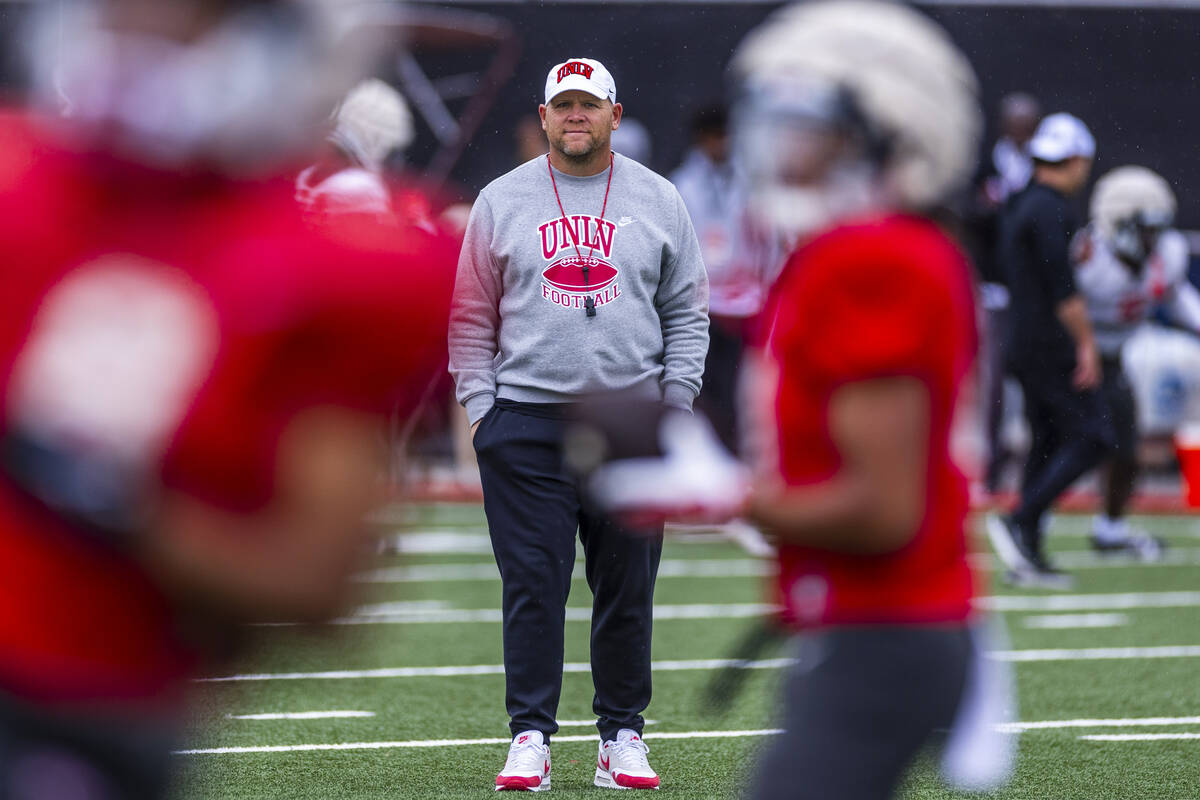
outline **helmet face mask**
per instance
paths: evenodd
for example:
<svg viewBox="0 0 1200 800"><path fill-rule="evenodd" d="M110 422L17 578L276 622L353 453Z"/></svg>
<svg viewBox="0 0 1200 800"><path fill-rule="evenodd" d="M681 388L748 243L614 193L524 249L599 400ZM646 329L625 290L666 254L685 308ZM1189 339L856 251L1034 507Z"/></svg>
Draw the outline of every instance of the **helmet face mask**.
<svg viewBox="0 0 1200 800"><path fill-rule="evenodd" d="M1139 212L1129 217L1119 221L1115 224L1111 240L1114 252L1123 260L1133 266L1140 267L1155 248L1163 232L1171 226L1172 218Z"/></svg>
<svg viewBox="0 0 1200 800"><path fill-rule="evenodd" d="M1123 166L1109 172L1098 181L1091 198L1090 211L1093 222L1100 235L1108 240L1114 252L1129 265L1138 268L1154 250L1162 233L1173 225L1176 206L1175 197L1166 180L1151 170L1137 166Z"/></svg>
<svg viewBox="0 0 1200 800"><path fill-rule="evenodd" d="M734 141L736 158L745 170L753 188L750 200L752 213L769 224L788 247L802 237L842 217L863 212L879 204L879 186L883 147L855 106L852 97L840 87L817 83L805 85L793 83L773 88L747 89L735 107Z"/></svg>

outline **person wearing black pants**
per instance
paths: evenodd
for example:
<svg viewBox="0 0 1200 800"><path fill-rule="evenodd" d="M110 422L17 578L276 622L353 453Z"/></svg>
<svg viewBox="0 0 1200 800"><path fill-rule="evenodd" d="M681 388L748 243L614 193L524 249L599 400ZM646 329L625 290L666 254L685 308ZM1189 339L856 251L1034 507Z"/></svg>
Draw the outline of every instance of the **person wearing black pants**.
<svg viewBox="0 0 1200 800"><path fill-rule="evenodd" d="M506 669L506 704L513 736L530 729L542 731L546 737L558 731L555 720L562 680L565 611L576 554L575 528L583 545L586 577L594 598L591 625L591 658L595 690L594 707L602 740L615 740L621 728L641 732L645 723L640 712L649 704L651 693L650 652L653 589L662 548L662 529L630 532L583 507L577 482L563 470L562 432L571 404L524 403L499 399L483 419L474 438L485 495L485 507L493 548L503 581L504 645ZM519 658L525 653L536 653L536 658Z"/></svg>
<svg viewBox="0 0 1200 800"><path fill-rule="evenodd" d="M1071 579L1050 565L1043 550L1043 517L1053 503L1074 481L1104 458L1114 444L1111 417L1098 391L1102 375L1099 351L1088 315L1086 301L1076 287L1069 251L1078 224L1067 199L1082 188L1090 173L1096 143L1082 121L1062 112L1043 119L1029 145L1035 171L1031 185L1011 199L1001 218L998 255L1008 277L1013 318L1007 345L1008 367L1021 384L1033 442L1026 463L1020 503L1008 518L988 518L987 532L998 555L1008 569L1006 577L1011 583L1068 589Z"/></svg>
<svg viewBox="0 0 1200 800"><path fill-rule="evenodd" d="M662 531L636 539L584 510L575 482L564 474L562 441L566 415L589 396L613 392L690 411L700 390L708 342L708 283L700 248L682 197L669 181L610 147L623 113L612 74L595 59L572 58L549 69L540 114L550 150L491 182L476 198L464 234L448 334L450 368L477 447L486 513L503 584L506 699L513 737L504 767L495 778L495 790L543 791L550 788L550 748L562 679L563 625L578 530L586 553L588 581L594 595L592 658L599 743L594 782L605 789L658 788L660 780L648 762L640 715L650 701L650 619Z"/></svg>
<svg viewBox="0 0 1200 800"><path fill-rule="evenodd" d="M1040 583L1051 586L1067 584L1067 579L1047 563L1042 547L1042 518L1053 503L1080 475L1100 463L1115 444L1111 413L1102 393L1096 390L1078 391L1070 381L1070 364L1062 364L1057 370L1051 365L1033 363L1019 366L1013 370L1021 386L1025 401L1025 413L1031 430L1031 444L1025 465L1020 504L1008 519L1008 524L1020 532L1022 543L1039 575L1021 574L1017 567L1014 582Z"/></svg>

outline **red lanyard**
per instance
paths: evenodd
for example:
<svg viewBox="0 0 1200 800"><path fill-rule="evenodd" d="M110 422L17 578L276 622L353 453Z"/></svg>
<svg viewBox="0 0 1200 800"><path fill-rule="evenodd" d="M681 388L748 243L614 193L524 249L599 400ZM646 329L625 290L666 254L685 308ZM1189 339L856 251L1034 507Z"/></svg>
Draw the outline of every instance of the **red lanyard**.
<svg viewBox="0 0 1200 800"><path fill-rule="evenodd" d="M585 288L589 286L588 263L584 259L578 245L578 231L571 227L566 215L558 192L553 167L547 154L547 164L555 195L559 207L564 229L564 234L571 230L571 238L582 268ZM604 220L615 163L614 155L610 151L610 168L606 186L606 190L599 220ZM585 311L587 316L591 317L596 315L594 298L589 295L585 297ZM595 244L590 244L588 260L593 256Z"/></svg>

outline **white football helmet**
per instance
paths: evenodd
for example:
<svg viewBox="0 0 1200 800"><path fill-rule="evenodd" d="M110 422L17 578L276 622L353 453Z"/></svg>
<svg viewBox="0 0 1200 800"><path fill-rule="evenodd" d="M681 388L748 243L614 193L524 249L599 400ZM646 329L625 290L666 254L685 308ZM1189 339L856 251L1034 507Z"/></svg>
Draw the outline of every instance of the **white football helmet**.
<svg viewBox="0 0 1200 800"><path fill-rule="evenodd" d="M369 79L360 83L352 89L334 112L335 126L330 136L331 141L369 171L379 171L388 155L394 150L406 148L413 140L415 133L412 113L402 95L390 85L378 79Z"/></svg>
<svg viewBox="0 0 1200 800"><path fill-rule="evenodd" d="M748 35L730 63L742 97L733 114L735 147L752 181L753 210L789 239L875 206L922 210L933 206L968 179L974 167L981 124L977 82L970 64L941 28L919 12L887 0L822 0L785 7Z"/></svg>
<svg viewBox="0 0 1200 800"><path fill-rule="evenodd" d="M1176 207L1176 198L1166 180L1152 170L1139 166L1122 166L1109 172L1098 181L1093 191L1090 206L1090 214L1097 231L1110 242L1119 256L1133 263L1140 263L1153 249L1159 234L1173 224Z"/></svg>

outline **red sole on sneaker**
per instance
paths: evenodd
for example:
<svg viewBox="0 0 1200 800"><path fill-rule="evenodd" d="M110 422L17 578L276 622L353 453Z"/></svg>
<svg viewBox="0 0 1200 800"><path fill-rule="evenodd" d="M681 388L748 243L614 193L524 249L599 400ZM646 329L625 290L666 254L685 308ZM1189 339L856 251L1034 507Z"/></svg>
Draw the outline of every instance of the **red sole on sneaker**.
<svg viewBox="0 0 1200 800"><path fill-rule="evenodd" d="M657 789L660 784L660 778L656 776L654 777L638 777L621 774L617 774L613 776L613 781L618 785L630 789Z"/></svg>
<svg viewBox="0 0 1200 800"><path fill-rule="evenodd" d="M496 788L501 791L507 790L512 791L529 791L541 785L542 779L536 776L531 777L513 776L498 776L496 779Z"/></svg>

